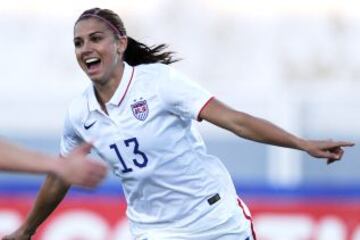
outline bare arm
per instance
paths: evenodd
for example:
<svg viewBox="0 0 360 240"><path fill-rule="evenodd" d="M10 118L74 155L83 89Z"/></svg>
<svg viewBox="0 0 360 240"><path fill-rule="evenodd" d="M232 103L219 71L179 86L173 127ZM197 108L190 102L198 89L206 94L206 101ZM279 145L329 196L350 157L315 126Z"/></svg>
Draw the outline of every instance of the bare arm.
<svg viewBox="0 0 360 240"><path fill-rule="evenodd" d="M48 156L44 154L22 148L4 141L0 141L0 169L7 171L19 171L33 173L55 173L56 170L60 163L55 157Z"/></svg>
<svg viewBox="0 0 360 240"><path fill-rule="evenodd" d="M1 157L4 162L3 167L9 170L20 170L38 173L48 172L54 174L49 174L38 195L32 209L21 227L11 234L3 238L3 240L29 240L41 223L49 216L62 200L66 194L69 188L71 183L87 187L94 187L106 176L106 168L104 165L94 161L95 160L85 158L91 148L91 144L83 144L75 149L65 158L55 158L45 155L20 148L10 144L1 143Z"/></svg>
<svg viewBox="0 0 360 240"><path fill-rule="evenodd" d="M37 197L32 209L24 222L20 228L13 233L9 235L4 237L3 240L30 240L32 235L33 235L41 223L49 216L62 200L66 194L69 188L69 185L65 183L60 179L54 176L49 175L43 185Z"/></svg>
<svg viewBox="0 0 360 240"><path fill-rule="evenodd" d="M33 173L52 174L59 176L66 182L70 184L79 185L83 187L94 187L106 176L106 169L105 165L91 159L87 159L86 156L91 148L91 144L83 144L76 149L66 158L52 157L52 156L25 149L3 141L0 141L0 169L8 171L17 171Z"/></svg>
<svg viewBox="0 0 360 240"><path fill-rule="evenodd" d="M206 107L201 112L199 117L212 123L218 126L228 130L241 137L251 140L283 147L291 148L305 151L313 157L326 158L331 162L340 159L344 153L341 147L351 146L355 145L351 142L335 141L320 141L306 140L289 133L268 121L250 115L242 112L237 111L227 106L216 99L212 99Z"/></svg>

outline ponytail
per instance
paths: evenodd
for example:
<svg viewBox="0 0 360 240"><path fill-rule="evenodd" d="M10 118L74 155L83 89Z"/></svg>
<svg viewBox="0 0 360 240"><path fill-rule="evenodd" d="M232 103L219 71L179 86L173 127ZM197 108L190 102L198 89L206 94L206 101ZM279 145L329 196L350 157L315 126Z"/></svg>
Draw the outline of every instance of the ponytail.
<svg viewBox="0 0 360 240"><path fill-rule="evenodd" d="M128 63L128 64L132 66L136 66L142 64L157 63L161 63L169 65L180 60L173 57L174 52L170 51L163 51L169 46L165 44L162 44L150 47L142 43L137 41L130 37L127 37L128 41L128 45L126 50L124 54L124 61Z"/></svg>
<svg viewBox="0 0 360 240"><path fill-rule="evenodd" d="M113 11L108 9L93 8L85 11L81 14L76 23L82 19L91 18L96 18L101 21L105 23L109 28L114 33L115 37L119 37L127 36L128 42L128 45L123 57L125 62L132 66L136 66L142 64L157 63L161 63L169 65L180 60L173 57L174 52L170 51L164 51L169 46L165 44L154 45L150 47L142 43L135 40L127 35L125 27L120 17Z"/></svg>

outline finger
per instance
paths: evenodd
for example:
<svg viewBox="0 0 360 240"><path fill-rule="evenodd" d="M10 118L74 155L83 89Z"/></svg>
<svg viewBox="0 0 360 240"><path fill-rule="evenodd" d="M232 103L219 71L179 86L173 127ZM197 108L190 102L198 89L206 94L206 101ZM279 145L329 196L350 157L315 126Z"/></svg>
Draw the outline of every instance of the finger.
<svg viewBox="0 0 360 240"><path fill-rule="evenodd" d="M345 151L340 147L336 147L334 148L328 149L328 151L330 151L332 153L338 154Z"/></svg>
<svg viewBox="0 0 360 240"><path fill-rule="evenodd" d="M76 185L88 188L92 188L96 186L102 179L104 179L107 174L108 169L104 163L95 160L90 158L85 161L83 166L82 171L78 172L78 175L73 177L72 181L73 185Z"/></svg>
<svg viewBox="0 0 360 240"><path fill-rule="evenodd" d="M102 168L99 172L99 169L89 168L86 174L83 175L80 180L79 179L76 185L79 185L88 188L93 188L97 186L105 177L106 175L106 171L102 171L104 170Z"/></svg>
<svg viewBox="0 0 360 240"><path fill-rule="evenodd" d="M337 148L329 150L333 155L334 153L339 160L342 156L344 152L344 150L342 148L338 147Z"/></svg>
<svg viewBox="0 0 360 240"><path fill-rule="evenodd" d="M338 160L332 159L328 159L327 162L328 165Z"/></svg>
<svg viewBox="0 0 360 240"><path fill-rule="evenodd" d="M94 170L93 170L90 176L91 177L96 178L94 179L99 179L99 181L100 181L105 178L107 174L106 174L107 172L103 170L105 169L96 169Z"/></svg>
<svg viewBox="0 0 360 240"><path fill-rule="evenodd" d="M328 164L330 164L337 161L341 160L341 156L340 158L328 158L327 163Z"/></svg>
<svg viewBox="0 0 360 240"><path fill-rule="evenodd" d="M341 160L342 156L343 156L344 152L340 147L336 152L337 153L333 153L333 157L329 158L328 157L327 164L330 164L336 161L337 161Z"/></svg>
<svg viewBox="0 0 360 240"><path fill-rule="evenodd" d="M339 158L343 158L342 157L344 153L344 150L342 149L341 148L338 154L340 155Z"/></svg>
<svg viewBox="0 0 360 240"><path fill-rule="evenodd" d="M84 144L80 145L79 150L84 153L89 153L91 150L93 146L92 144L88 143L82 143Z"/></svg>
<svg viewBox="0 0 360 240"><path fill-rule="evenodd" d="M331 152L327 149L323 149L325 150L320 150L315 153L314 153L311 155L317 158L333 159L337 159L338 158L337 154Z"/></svg>
<svg viewBox="0 0 360 240"><path fill-rule="evenodd" d="M78 186L85 188L93 188L94 183L92 182L94 182L91 177L87 176L83 176L83 177L80 178L82 179L77 179L77 181L72 184Z"/></svg>
<svg viewBox="0 0 360 240"><path fill-rule="evenodd" d="M89 153L91 149L93 146L92 144L88 143L83 143L74 150L73 154L85 154Z"/></svg>
<svg viewBox="0 0 360 240"><path fill-rule="evenodd" d="M102 162L100 162L96 160L91 159L87 162L89 163L89 167L91 167L94 172L101 174L106 174L108 169L107 170L107 166Z"/></svg>
<svg viewBox="0 0 360 240"><path fill-rule="evenodd" d="M351 142L343 141L339 141L337 142L333 142L335 148L336 147L351 147L355 145L355 143Z"/></svg>
<svg viewBox="0 0 360 240"><path fill-rule="evenodd" d="M88 188L92 188L96 187L101 181L103 179L96 176L92 176L90 177L85 180L84 181L83 185Z"/></svg>

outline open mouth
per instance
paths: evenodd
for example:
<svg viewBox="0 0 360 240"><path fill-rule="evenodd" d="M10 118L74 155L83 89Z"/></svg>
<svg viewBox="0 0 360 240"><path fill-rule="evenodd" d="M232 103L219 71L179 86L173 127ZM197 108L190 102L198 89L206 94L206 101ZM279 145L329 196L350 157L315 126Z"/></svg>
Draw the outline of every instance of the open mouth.
<svg viewBox="0 0 360 240"><path fill-rule="evenodd" d="M99 58L94 57L92 58L87 59L84 61L86 66L88 70L92 70L96 68L100 65L101 61Z"/></svg>

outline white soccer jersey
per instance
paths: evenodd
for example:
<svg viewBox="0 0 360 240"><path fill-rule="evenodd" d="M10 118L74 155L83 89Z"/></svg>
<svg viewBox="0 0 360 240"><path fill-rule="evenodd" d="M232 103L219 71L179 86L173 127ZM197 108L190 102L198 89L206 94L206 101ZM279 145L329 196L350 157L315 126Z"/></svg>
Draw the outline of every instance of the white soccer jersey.
<svg viewBox="0 0 360 240"><path fill-rule="evenodd" d="M97 102L92 85L78 98L73 101L69 108L65 123L64 131L61 142L61 154L66 155L75 147L84 141L93 143L97 152L112 168L114 173L121 181L127 202L127 215L130 220L132 231L136 236L143 236L149 238L146 234L154 230L167 232L198 231L209 229L220 224L230 218L235 211L240 211L236 202L236 195L230 175L219 159L206 153L204 142L192 124L192 120L197 119L200 111L212 97L212 95L169 66L161 64L149 64L132 67L125 63L124 73L119 86L111 99L106 105L109 115L105 114ZM218 194L221 199L213 204L209 204L208 200Z"/></svg>

